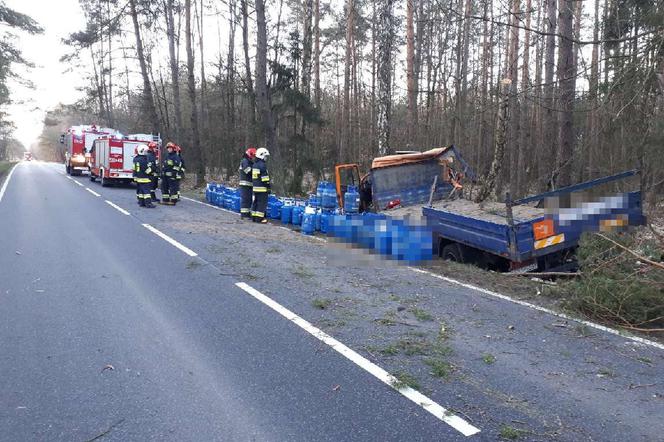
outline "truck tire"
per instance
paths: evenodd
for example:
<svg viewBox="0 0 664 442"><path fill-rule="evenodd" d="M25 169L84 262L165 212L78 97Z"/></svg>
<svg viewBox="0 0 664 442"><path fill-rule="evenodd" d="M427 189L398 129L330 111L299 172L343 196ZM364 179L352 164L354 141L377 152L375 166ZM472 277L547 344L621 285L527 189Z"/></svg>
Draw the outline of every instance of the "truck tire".
<svg viewBox="0 0 664 442"><path fill-rule="evenodd" d="M95 180L96 178L91 169L90 168L89 174L89 178L91 182L95 182Z"/></svg>
<svg viewBox="0 0 664 442"><path fill-rule="evenodd" d="M444 246L442 250L441 257L445 260L447 260L461 263L465 263L464 257L462 253L461 248L457 243L451 243L453 244L448 244Z"/></svg>

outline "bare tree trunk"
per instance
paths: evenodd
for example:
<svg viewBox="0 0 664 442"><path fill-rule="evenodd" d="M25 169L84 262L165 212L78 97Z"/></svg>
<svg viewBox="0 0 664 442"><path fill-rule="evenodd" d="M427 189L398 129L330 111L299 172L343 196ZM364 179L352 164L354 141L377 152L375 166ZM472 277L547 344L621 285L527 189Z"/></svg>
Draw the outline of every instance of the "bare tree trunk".
<svg viewBox="0 0 664 442"><path fill-rule="evenodd" d="M525 13L527 17L525 21L527 30L524 33L523 54L522 77L521 81L523 101L522 99L520 129L516 136L520 136L520 140L518 146L517 171L516 178L516 186L519 195L528 193L526 186L527 182L529 167L526 163L527 150L531 143L530 108L532 100L531 86L529 70L530 66L530 37L532 0L527 0Z"/></svg>
<svg viewBox="0 0 664 442"><path fill-rule="evenodd" d="M340 147L338 154L338 158L339 162L345 162L348 155L347 151L350 146L350 91L352 55L352 42L354 27L354 0L346 0L346 27L344 77L344 93L342 113L342 119Z"/></svg>
<svg viewBox="0 0 664 442"><path fill-rule="evenodd" d="M394 28L393 21L393 0L381 0L380 7L378 28L381 32L379 43L379 47L378 86L378 151L379 155L384 156L390 151L391 113L391 92L392 52Z"/></svg>
<svg viewBox="0 0 664 442"><path fill-rule="evenodd" d="M546 47L545 49L544 108L542 125L544 129L544 135L542 156L544 160L539 162L540 168L539 176L543 176L547 175L551 178L551 166L555 160L555 152L557 151L556 140L556 127L557 115L554 111L555 103L555 88L554 81L556 44L555 37L557 25L557 0L545 0L547 12L546 25ZM548 183L552 187L554 184L552 181Z"/></svg>
<svg viewBox="0 0 664 442"><path fill-rule="evenodd" d="M108 25L108 52L109 56L108 67L108 101L107 105L108 113L108 122L111 127L115 127L114 113L113 108L114 107L113 100L113 59L112 36L112 26ZM111 2L107 2L107 20L111 20L111 9L110 11Z"/></svg>
<svg viewBox="0 0 664 442"><path fill-rule="evenodd" d="M576 0L561 0L561 6L559 10L559 44L557 72L560 86L559 119L559 148L557 152L557 177L556 184L561 187L569 185L571 181L571 162L574 145L573 111L574 107L576 68L574 64L573 29L575 4Z"/></svg>
<svg viewBox="0 0 664 442"><path fill-rule="evenodd" d="M233 162L237 159L236 150L236 138L235 97L235 55L234 51L235 47L236 16L236 0L229 0L228 4L229 10L229 36L227 66L227 95L228 141L227 148L224 153L225 155L226 176L230 177L231 173L234 173Z"/></svg>
<svg viewBox="0 0 664 442"><path fill-rule="evenodd" d="M200 137L198 121L198 109L197 104L194 71L194 53L192 45L191 12L191 0L185 0L185 25L186 41L187 63L188 85L188 91L191 104L191 114L192 140L191 157L195 167L196 175L196 185L199 186L205 182L205 166L200 144Z"/></svg>
<svg viewBox="0 0 664 442"><path fill-rule="evenodd" d="M510 79L505 79L501 81L501 97L499 106L497 123L495 131L495 138L493 158L489 172L475 199L476 202L481 202L488 198L496 188L496 180L500 175L505 153L506 138L508 122Z"/></svg>
<svg viewBox="0 0 664 442"><path fill-rule="evenodd" d="M277 143L272 110L270 104L270 100L267 83L267 38L265 8L265 0L256 0L256 18L257 34L256 67L256 96L257 106L262 116L263 133L268 150L275 156L277 148Z"/></svg>
<svg viewBox="0 0 664 442"><path fill-rule="evenodd" d="M593 44L591 59L591 70L589 82L589 104L591 108L588 114L586 133L586 152L587 178L593 178L595 175L595 152L597 151L598 139L598 120L597 116L598 112L598 86L599 72L598 68L599 64L599 43ZM599 8L600 4L599 0L595 0L594 9L594 18L593 41L597 42L599 35L600 24L599 19Z"/></svg>
<svg viewBox="0 0 664 442"><path fill-rule="evenodd" d="M202 140L201 146L203 158L211 158L213 154L210 149L212 148L209 142L209 119L207 89L207 83L205 71L204 46L204 23L203 0L198 4L194 3L194 8L199 40L200 68L200 109L199 113L200 117L199 122L200 126L199 135ZM202 151L207 150L209 155Z"/></svg>
<svg viewBox="0 0 664 442"><path fill-rule="evenodd" d="M408 117L407 132L408 144L413 143L417 125L417 90L415 74L414 70L415 66L415 48L414 50L415 41L413 21L414 11L414 0L406 0L406 39L407 53L406 57L407 67L407 95Z"/></svg>
<svg viewBox="0 0 664 442"><path fill-rule="evenodd" d="M315 0L314 25L314 87L315 105L317 109L320 109L321 102L320 91L320 57L321 53L320 48L320 0Z"/></svg>
<svg viewBox="0 0 664 442"><path fill-rule="evenodd" d="M160 133L160 126L153 99L153 94L146 62L143 45L140 32L140 29L136 7L136 0L129 0L130 9L133 22L136 41L136 48L143 80L143 104L144 112L147 114L152 127L151 129L153 133Z"/></svg>
<svg viewBox="0 0 664 442"><path fill-rule="evenodd" d="M167 35L169 47L169 60L172 88L175 123L175 138L180 142L182 135L182 116L179 77L179 67L175 47L175 27L173 10L174 12L174 0L167 0L165 5L166 11L167 31Z"/></svg>
<svg viewBox="0 0 664 442"><path fill-rule="evenodd" d="M510 8L511 14L511 27L510 34L508 64L509 62L508 76L511 81L510 88L509 119L509 148L507 153L509 163L512 164L516 163L518 168L518 157L520 149L519 145L520 121L520 112L518 96L518 92L519 28L520 0L512 0ZM515 168L504 168L507 173L510 191L512 195L518 194L519 190L517 186L518 176L521 172Z"/></svg>
<svg viewBox="0 0 664 442"><path fill-rule="evenodd" d="M256 127L256 111L255 107L256 99L253 84L249 52L248 25L248 17L247 0L240 0L243 24L242 29L243 46L245 66L245 85L247 90L249 107L249 123L246 127L245 136L245 142L248 142L253 136L253 131Z"/></svg>

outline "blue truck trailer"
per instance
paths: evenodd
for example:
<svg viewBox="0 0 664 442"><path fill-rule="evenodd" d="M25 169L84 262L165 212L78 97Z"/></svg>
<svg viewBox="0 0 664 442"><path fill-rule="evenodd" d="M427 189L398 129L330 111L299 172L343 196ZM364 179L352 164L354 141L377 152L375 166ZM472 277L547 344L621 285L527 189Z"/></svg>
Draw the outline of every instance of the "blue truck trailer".
<svg viewBox="0 0 664 442"><path fill-rule="evenodd" d="M625 192L607 192L606 187L639 174L639 170L632 170L512 201L508 194L504 203L476 203L458 197L461 178L475 178L473 173L456 148L451 146L424 152L378 158L373 161L371 171L363 177L352 177L360 184L363 208L396 217L418 217L431 233L434 254L445 259L478 264L483 267L501 271L528 271L533 270L551 272L575 270L576 265L575 255L582 233L592 231L609 231L645 224L640 190ZM343 202L344 176L337 171L337 190ZM604 194L597 193L599 189L604 189ZM349 170L349 165L342 165L344 169Z"/></svg>

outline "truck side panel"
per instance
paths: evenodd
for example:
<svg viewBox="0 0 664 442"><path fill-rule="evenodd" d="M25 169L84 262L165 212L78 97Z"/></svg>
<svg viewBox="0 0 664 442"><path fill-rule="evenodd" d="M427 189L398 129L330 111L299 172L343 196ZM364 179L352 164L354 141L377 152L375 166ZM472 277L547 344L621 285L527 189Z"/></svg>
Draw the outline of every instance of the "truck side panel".
<svg viewBox="0 0 664 442"><path fill-rule="evenodd" d="M508 226L502 225L454 214L426 207L423 207L423 213L427 220L430 227L434 233L439 235L446 239L466 245L490 253L502 256L509 256L509 231Z"/></svg>

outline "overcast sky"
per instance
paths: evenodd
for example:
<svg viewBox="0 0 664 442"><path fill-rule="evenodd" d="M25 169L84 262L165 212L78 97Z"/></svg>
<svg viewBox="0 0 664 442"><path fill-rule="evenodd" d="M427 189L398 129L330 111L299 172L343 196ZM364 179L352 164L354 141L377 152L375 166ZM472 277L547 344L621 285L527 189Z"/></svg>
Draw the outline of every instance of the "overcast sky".
<svg viewBox="0 0 664 442"><path fill-rule="evenodd" d="M83 16L80 10L78 0L5 0L6 6L33 17L44 29L44 34L35 36L21 34L18 43L25 57L36 65L32 70L18 65L15 70L19 77L31 80L36 88L31 90L19 85L12 85L12 98L16 103L9 107L10 117L18 127L14 136L27 147L36 140L41 132L45 111L55 106L60 102L67 103L73 102L81 93L76 91L76 86L81 86L81 81L75 73L63 74L64 66L58 62L67 49L60 43L62 38L72 32L82 29Z"/></svg>

